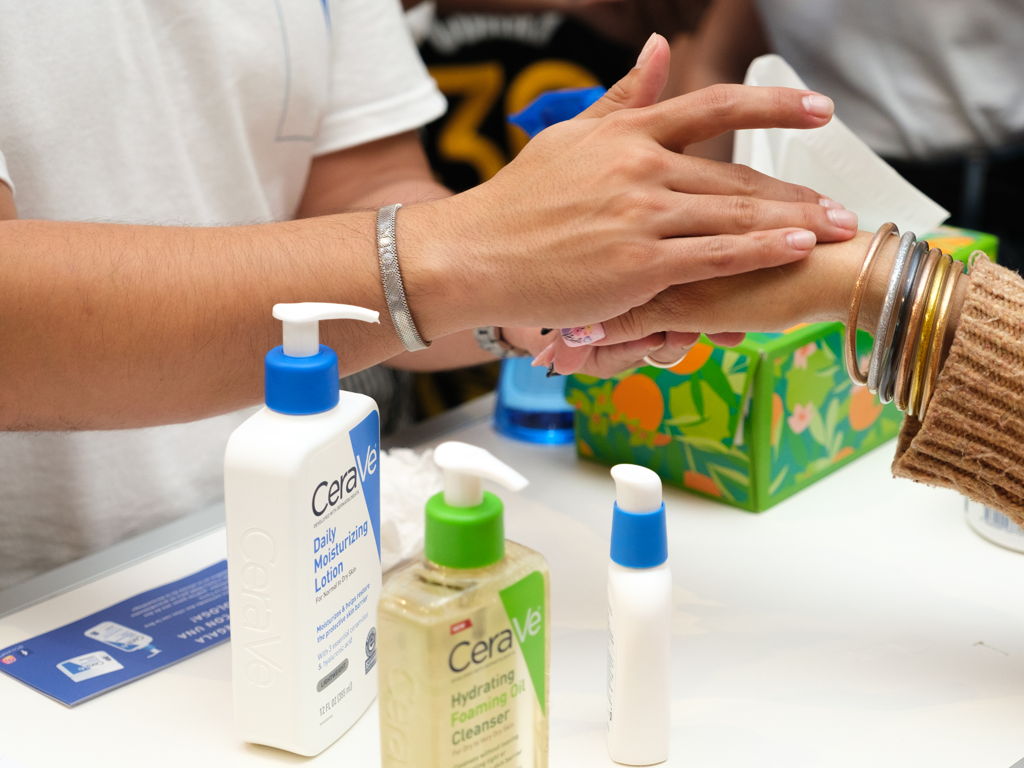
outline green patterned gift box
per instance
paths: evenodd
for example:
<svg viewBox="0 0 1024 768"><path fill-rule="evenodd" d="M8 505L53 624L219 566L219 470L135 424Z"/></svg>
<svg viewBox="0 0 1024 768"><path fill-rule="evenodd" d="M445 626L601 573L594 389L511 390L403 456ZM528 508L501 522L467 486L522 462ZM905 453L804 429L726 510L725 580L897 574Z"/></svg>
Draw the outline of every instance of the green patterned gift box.
<svg viewBox="0 0 1024 768"><path fill-rule="evenodd" d="M863 387L851 383L842 358L843 328L841 322L797 326L780 334L751 333L737 348L719 348L702 339L679 365L669 370L647 367L631 370L607 381L579 375L568 378L566 397L575 409L576 441L579 455L608 464L633 463L652 468L669 484L751 511L763 511L897 435L903 415L892 404L884 406ZM997 241L993 236L944 227L925 239L962 260L978 248L995 257ZM862 331L858 339L858 353L866 367L872 338Z"/></svg>

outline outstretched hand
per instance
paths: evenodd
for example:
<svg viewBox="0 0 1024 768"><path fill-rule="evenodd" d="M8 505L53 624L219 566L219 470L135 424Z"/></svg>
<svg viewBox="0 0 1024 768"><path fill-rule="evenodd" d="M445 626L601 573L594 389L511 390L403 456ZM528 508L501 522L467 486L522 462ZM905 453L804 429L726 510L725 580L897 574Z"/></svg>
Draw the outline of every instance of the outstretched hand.
<svg viewBox="0 0 1024 768"><path fill-rule="evenodd" d="M816 241L846 240L854 234L856 217L807 188L781 182L738 165L724 164L679 154L687 145L733 129L764 127L813 128L831 119L832 103L821 95L791 89L719 86L656 104L637 106L655 100L665 81L669 56L667 44L657 35L627 77L584 114L541 132L518 157L491 180L459 196L407 209L399 223L399 241L416 243L428 224L442 216L448 233L443 250L416 249L403 255L403 269L437 274L444 268L443 279L408 279L410 305L417 314L416 289L452 296L450 303L423 301L427 328L480 325L570 327L596 322L642 306L667 287L804 259Z"/></svg>
<svg viewBox="0 0 1024 768"><path fill-rule="evenodd" d="M823 126L831 117L831 101L813 92L725 85L657 104L668 75L670 51L663 38L653 35L633 70L579 117L541 132L512 164L490 182L469 193L489 197L484 211L516 231L480 242L482 256L491 262L483 283L517 294L525 301L505 302L487 315L491 323L499 312L552 326L575 326L613 315L597 309L598 304L634 311L671 286L788 263L807 257L816 242L847 240L856 232L856 216L812 190L772 179L749 168L681 155L685 146L733 128L777 126L803 128ZM547 365L557 357L555 370L605 376L638 364L645 354L665 363L681 358L703 328L667 334L652 324L645 334L630 334L628 346L567 347L550 337L524 333L522 345ZM713 337L720 345L739 343L742 333L727 333ZM546 168L542 184L526 178ZM531 212L525 220L515 218L525 208ZM536 276L555 274L538 284ZM524 201L523 189L535 191Z"/></svg>

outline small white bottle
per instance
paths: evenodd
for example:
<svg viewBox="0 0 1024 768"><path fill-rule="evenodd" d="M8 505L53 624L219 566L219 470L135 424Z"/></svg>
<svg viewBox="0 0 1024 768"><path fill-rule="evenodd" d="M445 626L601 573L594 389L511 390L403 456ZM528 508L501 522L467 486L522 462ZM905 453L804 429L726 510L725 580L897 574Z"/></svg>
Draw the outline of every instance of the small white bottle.
<svg viewBox="0 0 1024 768"><path fill-rule="evenodd" d="M376 652L376 613L381 588L380 541L379 413L371 397L339 391L338 359L333 350L319 343L319 320L352 319L377 323L379 313L342 304L276 304L273 316L283 321L284 344L268 352L265 362L265 406L230 436L224 460L234 713L241 738L308 756L319 754L353 725L377 695Z"/></svg>
<svg viewBox="0 0 1024 768"><path fill-rule="evenodd" d="M660 477L650 469L623 463L612 468L611 473L616 483L617 499L614 508L608 587L609 624L608 684L609 706L608 748L611 759L621 764L638 766L656 764L669 759L671 687L670 638L672 602L672 581L667 559L666 519Z"/></svg>

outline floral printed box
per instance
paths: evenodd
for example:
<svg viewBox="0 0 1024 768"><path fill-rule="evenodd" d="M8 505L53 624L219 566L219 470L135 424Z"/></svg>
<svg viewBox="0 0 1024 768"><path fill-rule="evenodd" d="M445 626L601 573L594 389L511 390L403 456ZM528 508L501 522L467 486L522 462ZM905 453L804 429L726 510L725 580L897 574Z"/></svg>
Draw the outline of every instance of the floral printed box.
<svg viewBox="0 0 1024 768"><path fill-rule="evenodd" d="M568 378L566 397L574 407L578 454L608 464L624 462L648 466L673 485L751 511L763 511L898 434L902 416L892 404L884 406L864 388L851 383L842 358L843 328L841 322L798 326L777 334L750 334L737 348L719 348L702 339L680 364L669 370L646 367L629 371L607 381L578 375ZM927 240L963 261L978 248L995 257L997 240L989 235L944 227ZM866 366L872 338L862 331L858 339L858 353Z"/></svg>

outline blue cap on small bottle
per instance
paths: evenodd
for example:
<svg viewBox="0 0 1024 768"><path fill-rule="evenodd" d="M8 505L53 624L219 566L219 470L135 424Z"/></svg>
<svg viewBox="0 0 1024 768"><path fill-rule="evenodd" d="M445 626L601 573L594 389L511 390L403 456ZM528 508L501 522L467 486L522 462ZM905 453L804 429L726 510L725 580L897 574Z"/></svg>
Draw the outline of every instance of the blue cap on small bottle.
<svg viewBox="0 0 1024 768"><path fill-rule="evenodd" d="M617 564L631 568L652 568L664 563L668 560L665 504L661 504L660 508L652 512L638 513L623 511L616 502L614 506L611 545L611 559Z"/></svg>
<svg viewBox="0 0 1024 768"><path fill-rule="evenodd" d="M611 543L611 559L619 565L630 568L653 568L667 562L667 531L665 506L661 497L661 481L657 474L649 469L635 465L621 464L612 468L611 473L617 486L617 500L613 508L613 519Z"/></svg>

